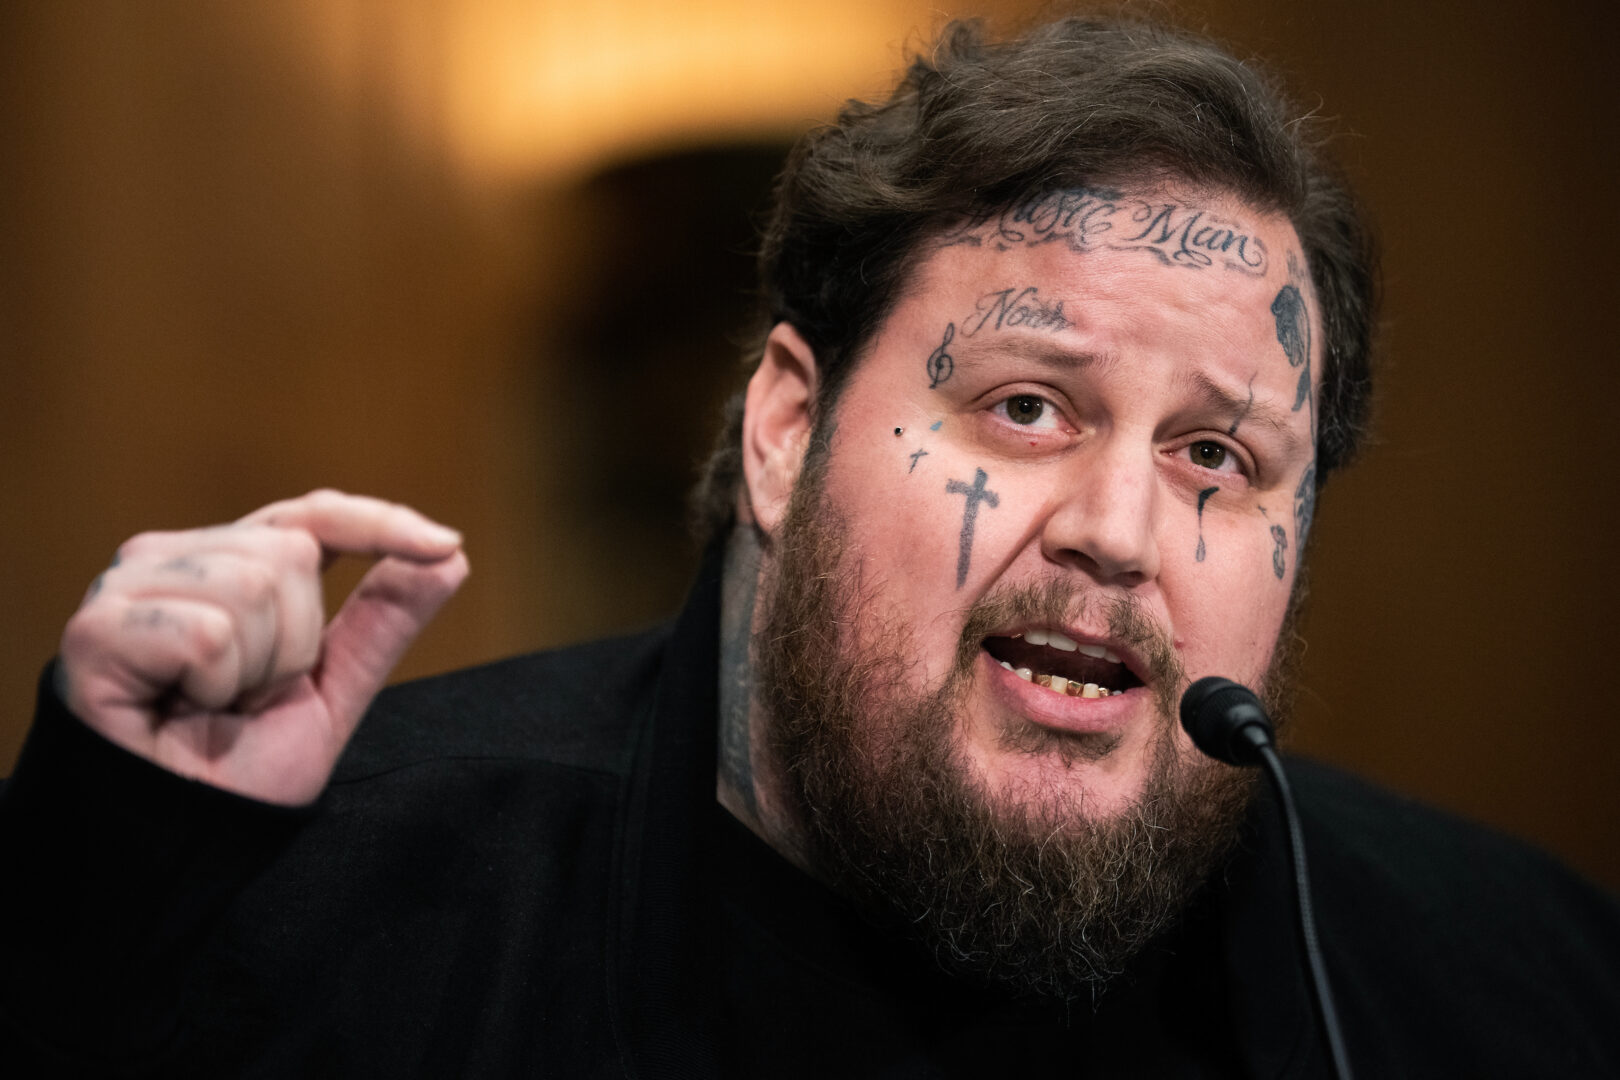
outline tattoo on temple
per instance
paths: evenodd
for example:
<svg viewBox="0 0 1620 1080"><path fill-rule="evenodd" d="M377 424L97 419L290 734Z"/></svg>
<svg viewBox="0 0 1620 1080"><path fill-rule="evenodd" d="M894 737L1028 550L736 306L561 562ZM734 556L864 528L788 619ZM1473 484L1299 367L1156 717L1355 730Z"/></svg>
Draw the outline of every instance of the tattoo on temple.
<svg viewBox="0 0 1620 1080"><path fill-rule="evenodd" d="M1301 369L1293 412L1308 405L1309 432L1314 449L1317 431L1311 358L1313 339L1309 310L1301 290L1308 282L1296 253L1290 252L1287 260L1290 282L1280 290L1271 305L1278 339L1292 367ZM1303 551L1312 524L1316 494L1316 464L1314 453L1294 493L1295 535L1295 551Z"/></svg>
<svg viewBox="0 0 1620 1080"><path fill-rule="evenodd" d="M1305 303L1298 288L1292 283L1282 286L1270 306L1274 317L1277 337L1292 367L1302 368L1292 411L1298 411L1306 402L1311 392L1310 337L1309 319Z"/></svg>
<svg viewBox="0 0 1620 1080"><path fill-rule="evenodd" d="M1280 580L1285 576L1286 568L1285 552L1288 546L1287 531L1283 526L1273 524L1269 529L1275 542L1273 554L1273 568L1276 577Z"/></svg>
<svg viewBox="0 0 1620 1080"><path fill-rule="evenodd" d="M1102 248L1147 251L1165 265L1202 269L1216 264L1255 276L1264 276L1268 262L1267 248L1246 224L1218 216L1205 208L1170 202L1152 202L1106 188L1074 188L1040 194L1003 211L971 218L942 238L942 245L988 245L1003 251L1015 246L1063 242L1078 252Z"/></svg>
<svg viewBox="0 0 1620 1080"><path fill-rule="evenodd" d="M970 565L972 545L979 503L984 502L994 509L1000 503L997 493L986 490L987 474L977 467L973 484L955 480L948 480L946 490L948 494L960 494L966 497L962 527L960 536L956 586L959 590L965 583Z"/></svg>
<svg viewBox="0 0 1620 1080"><path fill-rule="evenodd" d="M911 466L908 469L908 474L914 471L920 457L929 455L927 449L918 449L910 455Z"/></svg>
<svg viewBox="0 0 1620 1080"><path fill-rule="evenodd" d="M980 298L973 312L963 322L963 337L974 336L989 325L994 331L1007 327L1024 326L1030 329L1060 331L1073 324L1064 316L1062 299L1049 303L1039 298L1037 286L1026 286L1021 289L1011 287L987 294Z"/></svg>
<svg viewBox="0 0 1620 1080"><path fill-rule="evenodd" d="M1213 486L1200 491L1197 496L1198 536L1198 541L1195 554L1195 560L1200 563L1204 561L1206 556L1206 547L1202 532L1202 514L1206 503L1211 496L1220 490L1218 486Z"/></svg>
<svg viewBox="0 0 1620 1080"><path fill-rule="evenodd" d="M1311 464L1307 467L1295 492L1294 501L1296 547L1302 550L1304 546L1313 522L1316 497L1316 467L1314 457Z"/></svg>
<svg viewBox="0 0 1620 1080"><path fill-rule="evenodd" d="M941 384L949 380L954 372L954 360L946 348L955 337L956 327L954 322L947 324L941 344L927 357L926 369L930 379L930 389L935 389Z"/></svg>

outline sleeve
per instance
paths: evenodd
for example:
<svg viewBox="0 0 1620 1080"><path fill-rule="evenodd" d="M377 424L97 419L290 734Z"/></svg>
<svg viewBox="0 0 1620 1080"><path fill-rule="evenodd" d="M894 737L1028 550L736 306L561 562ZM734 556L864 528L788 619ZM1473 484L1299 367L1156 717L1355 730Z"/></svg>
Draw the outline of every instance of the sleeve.
<svg viewBox="0 0 1620 1080"><path fill-rule="evenodd" d="M0 1011L0 1060L35 1064L18 1076L93 1068L110 1073L140 1072L139 1062L161 1058L177 1039L188 969L233 896L267 866L320 807L288 808L266 804L175 775L101 737L68 711L54 692L54 662L41 677L35 719L12 778L0 790Z"/></svg>

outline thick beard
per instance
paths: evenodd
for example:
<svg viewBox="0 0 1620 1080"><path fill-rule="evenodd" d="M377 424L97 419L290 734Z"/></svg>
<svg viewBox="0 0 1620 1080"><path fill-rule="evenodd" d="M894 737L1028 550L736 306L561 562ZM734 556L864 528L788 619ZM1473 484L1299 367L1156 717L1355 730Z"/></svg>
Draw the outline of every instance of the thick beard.
<svg viewBox="0 0 1620 1080"><path fill-rule="evenodd" d="M992 791L973 773L957 737L983 636L1011 615L1057 620L1089 602L1065 579L999 591L976 602L968 615L951 672L937 690L911 695L900 682L916 661L908 626L895 614L884 620L844 550L846 527L823 492L825 470L812 463L800 479L773 553L755 662L769 745L799 851L819 875L883 920L908 929L946 970L982 978L1012 991L1073 999L1095 994L1150 941L1171 927L1233 848L1252 790L1252 774L1178 752L1170 716L1185 679L1162 630L1128 602L1105 602L1111 631L1150 655L1161 719L1142 791L1128 807L1104 817L1090 813L1082 790L1047 787ZM1031 729L1004 741L1003 750L1057 756L1068 766L1108 755L1114 744Z"/></svg>

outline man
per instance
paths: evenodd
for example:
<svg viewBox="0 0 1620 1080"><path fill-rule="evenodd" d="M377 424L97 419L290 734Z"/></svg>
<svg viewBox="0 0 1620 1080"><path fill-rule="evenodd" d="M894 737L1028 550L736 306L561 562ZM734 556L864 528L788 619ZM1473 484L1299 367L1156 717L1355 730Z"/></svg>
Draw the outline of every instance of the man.
<svg viewBox="0 0 1620 1080"><path fill-rule="evenodd" d="M762 258L770 330L703 488L715 544L673 629L447 676L375 696L404 647L467 573L458 535L396 505L323 491L265 508L230 526L130 540L70 622L0 819L12 944L2 987L8 1058L41 1070L177 1075L962 1076L1020 1070L1114 1076L1322 1076L1328 1061L1291 929L1293 897L1277 809L1242 772L1202 758L1172 720L1189 680L1218 673L1258 686L1277 713L1287 706L1289 628L1318 487L1354 450L1365 411L1372 286L1370 247L1350 200L1267 83L1206 43L1137 23L1065 20L997 45L958 25L881 106L856 105L798 149L782 179ZM1611 1020L1620 1004L1620 922L1612 903L1532 853L1397 802L1323 769L1300 772L1327 957L1361 1075L1608 1075L1620 1068ZM319 566L337 551L380 557L329 627L321 627Z"/></svg>

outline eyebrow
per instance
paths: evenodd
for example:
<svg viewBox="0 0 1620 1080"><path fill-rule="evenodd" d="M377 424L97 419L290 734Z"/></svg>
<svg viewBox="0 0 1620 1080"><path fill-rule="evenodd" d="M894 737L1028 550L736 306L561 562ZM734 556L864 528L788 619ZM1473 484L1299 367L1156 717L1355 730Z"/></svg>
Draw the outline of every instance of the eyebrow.
<svg viewBox="0 0 1620 1080"><path fill-rule="evenodd" d="M1105 369L1117 363L1118 358L1112 354L1066 348L1055 343L1020 334L1000 335L994 340L970 343L964 346L953 346L957 362L969 368L1009 357L1024 361L1031 361L1052 371L1070 373L1093 368Z"/></svg>
<svg viewBox="0 0 1620 1080"><path fill-rule="evenodd" d="M1256 423L1273 432L1284 442L1286 451L1291 454L1299 450L1304 441L1289 420L1290 413L1273 405L1256 401L1252 398L1252 378L1250 392L1240 397L1217 383L1202 371L1196 371L1178 376L1176 381L1186 386L1197 402L1214 413L1229 420L1228 433L1233 435L1240 424Z"/></svg>

